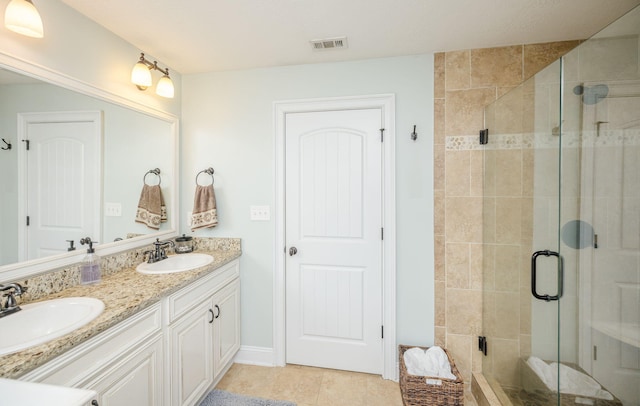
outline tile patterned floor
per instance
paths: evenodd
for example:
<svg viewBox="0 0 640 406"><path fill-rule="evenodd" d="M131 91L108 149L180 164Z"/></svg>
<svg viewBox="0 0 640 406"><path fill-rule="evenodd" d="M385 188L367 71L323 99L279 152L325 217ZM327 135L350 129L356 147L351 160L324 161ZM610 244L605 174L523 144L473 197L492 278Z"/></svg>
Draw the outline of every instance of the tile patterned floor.
<svg viewBox="0 0 640 406"><path fill-rule="evenodd" d="M272 399L286 400L295 402L300 406L403 406L398 383L382 379L380 376L360 373L293 365L288 365L284 367L265 367L241 364L234 364L216 387L220 389L239 394ZM470 395L465 398L465 405L476 405Z"/></svg>

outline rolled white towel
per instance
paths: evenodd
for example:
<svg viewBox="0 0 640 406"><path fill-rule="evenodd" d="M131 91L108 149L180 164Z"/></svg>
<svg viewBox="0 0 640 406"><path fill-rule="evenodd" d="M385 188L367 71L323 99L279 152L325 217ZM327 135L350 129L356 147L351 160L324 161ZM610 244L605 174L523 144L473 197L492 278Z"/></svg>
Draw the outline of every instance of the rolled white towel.
<svg viewBox="0 0 640 406"><path fill-rule="evenodd" d="M557 391L557 377L546 362L539 358L534 356L530 356L527 361L527 363L536 374L550 390Z"/></svg>
<svg viewBox="0 0 640 406"><path fill-rule="evenodd" d="M559 366L560 380L560 392L565 393L592 397L609 400L613 400L613 396L608 391L604 390L598 382L590 376L567 366L561 363ZM549 366L554 369L558 368L558 364L554 362Z"/></svg>
<svg viewBox="0 0 640 406"><path fill-rule="evenodd" d="M409 374L419 376L426 376L437 377L456 380L456 376L452 374L450 365L446 353L439 346L433 346L426 351L416 347L406 350L403 356L406 367Z"/></svg>
<svg viewBox="0 0 640 406"><path fill-rule="evenodd" d="M609 400L613 400L613 396L608 391L604 390L598 382L588 375L562 364L554 363L548 364L539 358L532 356L527 359L527 363L543 382L550 391L558 392L558 380L560 383L560 393L572 394L582 396L586 396ZM558 370L560 375L560 379L558 379Z"/></svg>
<svg viewBox="0 0 640 406"><path fill-rule="evenodd" d="M426 358L425 350L415 347L408 350L404 353L404 359L407 370L409 374L419 376L434 376L435 372L430 364L430 360Z"/></svg>

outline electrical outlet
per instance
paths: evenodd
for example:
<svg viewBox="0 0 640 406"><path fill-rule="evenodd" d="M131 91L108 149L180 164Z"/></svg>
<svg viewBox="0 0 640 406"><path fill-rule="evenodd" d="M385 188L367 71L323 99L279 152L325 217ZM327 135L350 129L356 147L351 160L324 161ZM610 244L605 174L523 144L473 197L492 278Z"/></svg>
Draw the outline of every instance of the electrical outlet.
<svg viewBox="0 0 640 406"><path fill-rule="evenodd" d="M104 211L104 215L107 216L114 217L118 217L122 216L122 207L120 203L115 203L105 202Z"/></svg>
<svg viewBox="0 0 640 406"><path fill-rule="evenodd" d="M270 206L251 206L250 209L250 219L253 221L269 221L270 219Z"/></svg>

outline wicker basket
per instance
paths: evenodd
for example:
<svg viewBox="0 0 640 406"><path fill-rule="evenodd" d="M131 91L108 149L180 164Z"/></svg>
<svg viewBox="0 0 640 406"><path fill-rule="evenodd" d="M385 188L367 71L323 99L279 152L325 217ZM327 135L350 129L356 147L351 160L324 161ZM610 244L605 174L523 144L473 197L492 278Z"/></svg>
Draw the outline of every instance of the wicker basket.
<svg viewBox="0 0 640 406"><path fill-rule="evenodd" d="M405 351L414 347L412 346L399 345L400 377L400 387L404 406L464 406L464 382L450 354L445 350L451 366L451 372L456 376L455 380L436 377L431 377L417 376L409 374L405 365L403 357ZM429 347L418 347L426 350Z"/></svg>

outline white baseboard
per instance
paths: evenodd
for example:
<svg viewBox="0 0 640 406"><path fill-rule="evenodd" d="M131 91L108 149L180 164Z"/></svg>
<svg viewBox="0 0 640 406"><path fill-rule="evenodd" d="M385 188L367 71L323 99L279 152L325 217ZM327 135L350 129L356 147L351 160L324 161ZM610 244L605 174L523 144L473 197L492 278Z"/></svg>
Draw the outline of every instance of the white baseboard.
<svg viewBox="0 0 640 406"><path fill-rule="evenodd" d="M273 348L248 346L242 346L234 358L234 363L262 366L274 367L278 365L275 359L275 353ZM399 360L396 364L396 367L394 376L386 377L384 378L397 382L399 381Z"/></svg>
<svg viewBox="0 0 640 406"><path fill-rule="evenodd" d="M245 346L241 346L240 350L239 350L234 359L235 363L256 365L263 366L276 366L274 356L274 352L273 348L263 347Z"/></svg>

